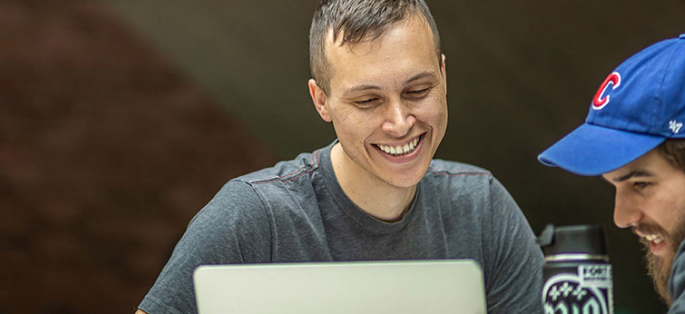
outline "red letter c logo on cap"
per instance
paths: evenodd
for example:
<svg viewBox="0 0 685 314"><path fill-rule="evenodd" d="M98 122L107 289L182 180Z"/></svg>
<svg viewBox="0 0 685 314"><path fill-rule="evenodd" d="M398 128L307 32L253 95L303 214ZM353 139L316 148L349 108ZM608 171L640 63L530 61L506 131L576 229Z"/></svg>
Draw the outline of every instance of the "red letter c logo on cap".
<svg viewBox="0 0 685 314"><path fill-rule="evenodd" d="M600 86L595 95L592 102L592 108L596 110L602 109L604 107L610 102L610 95L604 96L605 93L610 84L612 85L611 89L613 90L620 86L621 80L621 75L617 72L613 72L608 76Z"/></svg>

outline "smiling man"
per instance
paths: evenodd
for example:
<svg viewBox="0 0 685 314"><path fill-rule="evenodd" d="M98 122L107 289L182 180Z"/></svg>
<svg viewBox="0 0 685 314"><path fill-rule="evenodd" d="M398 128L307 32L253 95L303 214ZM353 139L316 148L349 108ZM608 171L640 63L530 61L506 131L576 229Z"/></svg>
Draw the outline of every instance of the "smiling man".
<svg viewBox="0 0 685 314"><path fill-rule="evenodd" d="M678 38L662 41L651 46L631 57L616 68L600 86L593 100L585 123L539 155L539 160L546 165L557 166L580 175L600 175L616 188L614 215L615 224L621 228L632 228L647 248L647 265L658 292L670 307L669 313L685 313L685 259L683 241L685 237L685 131L682 127L685 122L685 33Z"/></svg>
<svg viewBox="0 0 685 314"><path fill-rule="evenodd" d="M541 271L543 259L527 221L509 194L488 171L469 165L433 159L447 128L446 71L436 25L425 3L420 0L343 0L322 2L315 13L310 33L310 60L313 78L307 84L316 109L323 120L332 123L338 139L328 146L276 165L229 181L210 202L191 222L157 281L139 306L141 313L191 313L196 311L191 272L200 264L221 264L347 261L439 259L474 259L483 268L488 313L541 313Z"/></svg>

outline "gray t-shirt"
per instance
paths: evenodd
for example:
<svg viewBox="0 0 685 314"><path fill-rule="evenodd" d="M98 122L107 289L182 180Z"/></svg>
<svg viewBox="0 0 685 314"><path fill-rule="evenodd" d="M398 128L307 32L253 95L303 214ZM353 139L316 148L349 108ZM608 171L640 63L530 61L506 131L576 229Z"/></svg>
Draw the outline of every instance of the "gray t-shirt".
<svg viewBox="0 0 685 314"><path fill-rule="evenodd" d="M541 298L541 273L543 257L530 227L521 211L503 186L486 170L459 163L435 160L419 184L413 204L401 221L390 223L379 220L365 213L346 196L337 181L330 160L331 145L310 154L301 154L295 159L229 181L205 207L193 218L156 282L138 307L151 314L170 313L197 313L191 273L201 264L222 264L434 259L473 259L481 265L484 273L488 313L542 313Z"/></svg>
<svg viewBox="0 0 685 314"><path fill-rule="evenodd" d="M685 313L685 240L679 246L679 248L673 262L670 275L668 282L668 289L671 299L673 302L669 308L668 314L679 314Z"/></svg>

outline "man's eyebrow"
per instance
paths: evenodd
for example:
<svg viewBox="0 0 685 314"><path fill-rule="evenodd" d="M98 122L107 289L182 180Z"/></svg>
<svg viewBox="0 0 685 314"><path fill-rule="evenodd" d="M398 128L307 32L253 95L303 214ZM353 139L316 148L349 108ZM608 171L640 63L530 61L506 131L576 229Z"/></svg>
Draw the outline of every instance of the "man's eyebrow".
<svg viewBox="0 0 685 314"><path fill-rule="evenodd" d="M430 78L435 79L437 78L435 74L432 72L426 71L413 76L404 83L407 84L408 84L414 81L422 79L427 77Z"/></svg>
<svg viewBox="0 0 685 314"><path fill-rule="evenodd" d="M352 87L345 92L345 94L348 94L361 91L374 90L378 90L382 89L378 86L372 85L358 85ZM433 72L425 71L427 72L422 72L413 76L407 80L406 79L405 84L408 84L415 81L425 78L433 78L433 79L437 78L435 74Z"/></svg>
<svg viewBox="0 0 685 314"><path fill-rule="evenodd" d="M354 92L370 90L380 90L380 87L373 85L356 85L358 86L354 86L346 91L345 94L354 93Z"/></svg>
<svg viewBox="0 0 685 314"><path fill-rule="evenodd" d="M639 177L650 177L654 176L654 174L648 171L644 170L635 170L633 171L632 171L627 174L620 177L613 178L612 181L617 183L625 181L632 178Z"/></svg>

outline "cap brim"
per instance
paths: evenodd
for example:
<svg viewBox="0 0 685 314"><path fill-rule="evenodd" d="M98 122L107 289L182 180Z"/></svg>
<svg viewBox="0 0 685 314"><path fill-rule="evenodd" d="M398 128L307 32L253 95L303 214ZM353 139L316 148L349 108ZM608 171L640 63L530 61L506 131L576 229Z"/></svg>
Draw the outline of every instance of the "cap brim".
<svg viewBox="0 0 685 314"><path fill-rule="evenodd" d="M592 176L600 175L617 169L640 157L665 141L665 138L656 136L629 132L607 128L585 123L573 131L543 152L538 157L539 161L548 166L556 166L568 171L579 175Z"/></svg>

